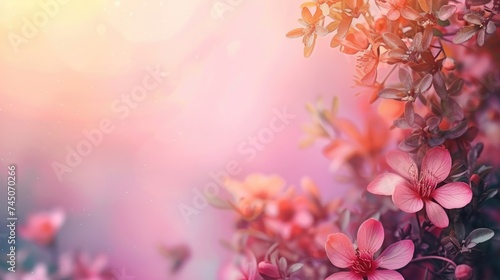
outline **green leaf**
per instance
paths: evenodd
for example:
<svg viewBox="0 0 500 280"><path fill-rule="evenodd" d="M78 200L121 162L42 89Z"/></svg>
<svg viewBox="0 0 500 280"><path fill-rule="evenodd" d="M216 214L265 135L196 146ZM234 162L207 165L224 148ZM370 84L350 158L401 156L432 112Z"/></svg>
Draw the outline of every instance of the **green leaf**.
<svg viewBox="0 0 500 280"><path fill-rule="evenodd" d="M485 242L491 239L494 235L494 231L490 229L486 228L479 228L472 231L467 238L467 240L466 244L473 243L477 243L477 244Z"/></svg>
<svg viewBox="0 0 500 280"><path fill-rule="evenodd" d="M450 21L448 20L442 21L438 19L437 21L438 25L445 27L450 25ZM437 30L437 31L441 32L438 30Z"/></svg>
<svg viewBox="0 0 500 280"><path fill-rule="evenodd" d="M441 37L440 38L444 37L444 35L441 31L437 29L433 29L433 35L437 37Z"/></svg>

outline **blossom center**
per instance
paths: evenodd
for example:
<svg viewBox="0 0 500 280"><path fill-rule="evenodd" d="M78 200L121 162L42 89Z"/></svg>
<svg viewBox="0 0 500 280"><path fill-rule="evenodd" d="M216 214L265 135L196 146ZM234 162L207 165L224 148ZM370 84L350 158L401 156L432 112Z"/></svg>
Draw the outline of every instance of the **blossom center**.
<svg viewBox="0 0 500 280"><path fill-rule="evenodd" d="M437 185L437 180L433 174L429 173L425 174L421 174L423 175L421 176L416 184L418 192L421 198L426 199L430 199L432 194L435 189Z"/></svg>
<svg viewBox="0 0 500 280"><path fill-rule="evenodd" d="M373 263L373 257L369 256L358 255L356 259L351 267L351 270L357 274L362 275L360 276L365 276L372 272L375 267Z"/></svg>

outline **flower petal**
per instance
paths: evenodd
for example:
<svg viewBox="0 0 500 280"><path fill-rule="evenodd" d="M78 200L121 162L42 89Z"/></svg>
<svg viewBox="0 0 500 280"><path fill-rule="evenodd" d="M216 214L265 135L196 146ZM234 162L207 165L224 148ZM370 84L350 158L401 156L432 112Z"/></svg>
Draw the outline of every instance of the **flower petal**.
<svg viewBox="0 0 500 280"><path fill-rule="evenodd" d="M471 201L472 197L472 191L469 185L465 183L461 182L452 182L438 188L432 193L432 197L442 206L447 209L454 209L463 207Z"/></svg>
<svg viewBox="0 0 500 280"><path fill-rule="evenodd" d="M406 51L407 50L407 46L406 45L401 39L398 35L388 32L382 35L384 41L387 46L391 49L402 49Z"/></svg>
<svg viewBox="0 0 500 280"><path fill-rule="evenodd" d="M319 36L326 36L329 32L327 28L320 25L316 25L316 34Z"/></svg>
<svg viewBox="0 0 500 280"><path fill-rule="evenodd" d="M375 178L367 187L368 192L379 195L393 195L395 187L407 181L399 175L392 173L383 173Z"/></svg>
<svg viewBox="0 0 500 280"><path fill-rule="evenodd" d="M442 228L446 228L449 224L449 220L447 215L443 208L438 204L432 201L426 201L426 209L427 215L430 221L437 227Z"/></svg>
<svg viewBox="0 0 500 280"><path fill-rule="evenodd" d="M402 16L406 19L411 20L415 20L420 17L420 15L419 13L408 6L404 6L400 11Z"/></svg>
<svg viewBox="0 0 500 280"><path fill-rule="evenodd" d="M345 16L340 22L337 30L337 34L334 36L339 39L343 39L347 34L350 28L353 18L350 16Z"/></svg>
<svg viewBox="0 0 500 280"><path fill-rule="evenodd" d="M371 256L380 249L383 243L384 239L384 229L380 221L370 218L361 224L358 230L357 236L357 240L358 248L362 253L367 253L371 255Z"/></svg>
<svg viewBox="0 0 500 280"><path fill-rule="evenodd" d="M304 57L309 58L313 51L314 50L316 37L317 36L314 32L312 42L310 46L307 46L307 44L304 48Z"/></svg>
<svg viewBox="0 0 500 280"><path fill-rule="evenodd" d="M394 9L390 9L392 10L389 10L387 14L387 18L392 21L394 21L398 19L399 19L400 15L401 15L399 11L400 10Z"/></svg>
<svg viewBox="0 0 500 280"><path fill-rule="evenodd" d="M351 271L344 271L342 272L338 272L333 274L324 280L362 280L363 278L363 277Z"/></svg>
<svg viewBox="0 0 500 280"><path fill-rule="evenodd" d="M286 34L286 37L290 38L294 38L301 37L304 35L304 28L298 28L294 29L290 31Z"/></svg>
<svg viewBox="0 0 500 280"><path fill-rule="evenodd" d="M398 150L393 151L389 152L386 158L387 162L392 169L405 178L415 182L418 178L418 169L416 164L409 154Z"/></svg>
<svg viewBox="0 0 500 280"><path fill-rule="evenodd" d="M406 182L397 186L394 192L392 199L396 206L403 211L409 213L414 213L421 210L424 204L422 200L410 184Z"/></svg>
<svg viewBox="0 0 500 280"><path fill-rule="evenodd" d="M452 160L450 154L446 149L439 147L435 147L429 150L428 150L423 159L422 164L421 177L425 178L429 180L435 184L443 181L447 178L451 170Z"/></svg>
<svg viewBox="0 0 500 280"><path fill-rule="evenodd" d="M312 24L313 22L313 17L310 11L307 7L303 7L301 13L303 20L307 22L308 24Z"/></svg>
<svg viewBox="0 0 500 280"><path fill-rule="evenodd" d="M351 266L353 261L356 257L352 242L345 234L341 233L336 233L328 235L325 247L326 253L331 263L336 266L340 268L346 268Z"/></svg>
<svg viewBox="0 0 500 280"><path fill-rule="evenodd" d="M394 270L399 269L405 266L410 262L413 257L415 247L413 241L409 240L402 240L391 245L384 250L379 256L376 260L380 268L382 268Z"/></svg>
<svg viewBox="0 0 500 280"><path fill-rule="evenodd" d="M368 280L404 280L403 276L398 272L397 271L389 270L375 270L372 274L368 275Z"/></svg>

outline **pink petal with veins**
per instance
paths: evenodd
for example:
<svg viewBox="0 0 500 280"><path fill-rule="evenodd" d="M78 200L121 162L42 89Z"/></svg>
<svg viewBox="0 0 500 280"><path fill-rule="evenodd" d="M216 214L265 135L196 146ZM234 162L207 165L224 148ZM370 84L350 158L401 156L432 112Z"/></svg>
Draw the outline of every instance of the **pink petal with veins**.
<svg viewBox="0 0 500 280"><path fill-rule="evenodd" d="M418 169L416 164L409 154L398 150L393 151L389 152L386 158L388 165L400 175L409 180L418 180Z"/></svg>
<svg viewBox="0 0 500 280"><path fill-rule="evenodd" d="M448 150L440 147L436 147L427 151L423 159L422 164L421 176L425 178L435 181L437 183L444 181L448 176L450 172L452 164L452 160Z"/></svg>
<svg viewBox="0 0 500 280"><path fill-rule="evenodd" d="M383 243L384 239L384 229L381 223L375 219L371 218L362 223L358 230L357 236L357 240L358 248L361 252L370 254L371 256L380 249Z"/></svg>
<svg viewBox="0 0 500 280"><path fill-rule="evenodd" d="M470 202L472 198L472 191L469 185L465 183L461 182L453 182L436 189L432 194L432 197L443 207L447 209L451 209L462 208Z"/></svg>
<svg viewBox="0 0 500 280"><path fill-rule="evenodd" d="M379 195L393 195L394 191L397 186L406 182L406 179L396 174L392 173L383 173L375 178L367 187L367 190L371 193Z"/></svg>
<svg viewBox="0 0 500 280"><path fill-rule="evenodd" d="M372 274L368 276L368 280L404 280L403 276L398 272L391 270L377 270L372 273Z"/></svg>
<svg viewBox="0 0 500 280"><path fill-rule="evenodd" d="M326 253L328 257L332 264L340 268L346 268L351 266L356 257L352 242L345 234L341 233L335 233L329 235L326 242L325 247Z"/></svg>
<svg viewBox="0 0 500 280"><path fill-rule="evenodd" d="M405 266L412 260L414 252L415 247L413 241L409 240L403 240L392 244L383 251L376 260L379 266L379 267L392 270L399 269Z"/></svg>
<svg viewBox="0 0 500 280"><path fill-rule="evenodd" d="M432 201L426 201L426 209L427 215L430 221L437 227L442 228L446 228L449 224L449 220L447 215L443 208L438 204Z"/></svg>
<svg viewBox="0 0 500 280"><path fill-rule="evenodd" d="M409 213L414 213L421 210L424 204L422 199L420 198L418 194L409 183L405 183L396 187L395 191L392 198L396 206L403 211Z"/></svg>

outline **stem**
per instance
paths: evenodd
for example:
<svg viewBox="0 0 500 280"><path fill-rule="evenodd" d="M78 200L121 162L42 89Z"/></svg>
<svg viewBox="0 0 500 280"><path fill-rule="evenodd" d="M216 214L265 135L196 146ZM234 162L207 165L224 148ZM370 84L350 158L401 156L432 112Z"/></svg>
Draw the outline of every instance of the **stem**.
<svg viewBox="0 0 500 280"><path fill-rule="evenodd" d="M439 272L438 270L438 274L440 274L446 270L448 268L449 264L448 262ZM451 261L455 261L454 260L457 256L458 254L454 256L451 260Z"/></svg>
<svg viewBox="0 0 500 280"><path fill-rule="evenodd" d="M414 213L416 214L416 219L419 231L420 241L421 243L423 238L423 235L422 228L420 222L419 216L419 212Z"/></svg>
<svg viewBox="0 0 500 280"><path fill-rule="evenodd" d="M441 48L434 58L435 60L443 51Z"/></svg>
<svg viewBox="0 0 500 280"><path fill-rule="evenodd" d="M424 256L422 257L421 257L411 260L410 263L412 262L416 262L420 261L427 260L435 259L447 262L453 266L454 268L457 267L457 264L453 261L447 258L439 256Z"/></svg>

